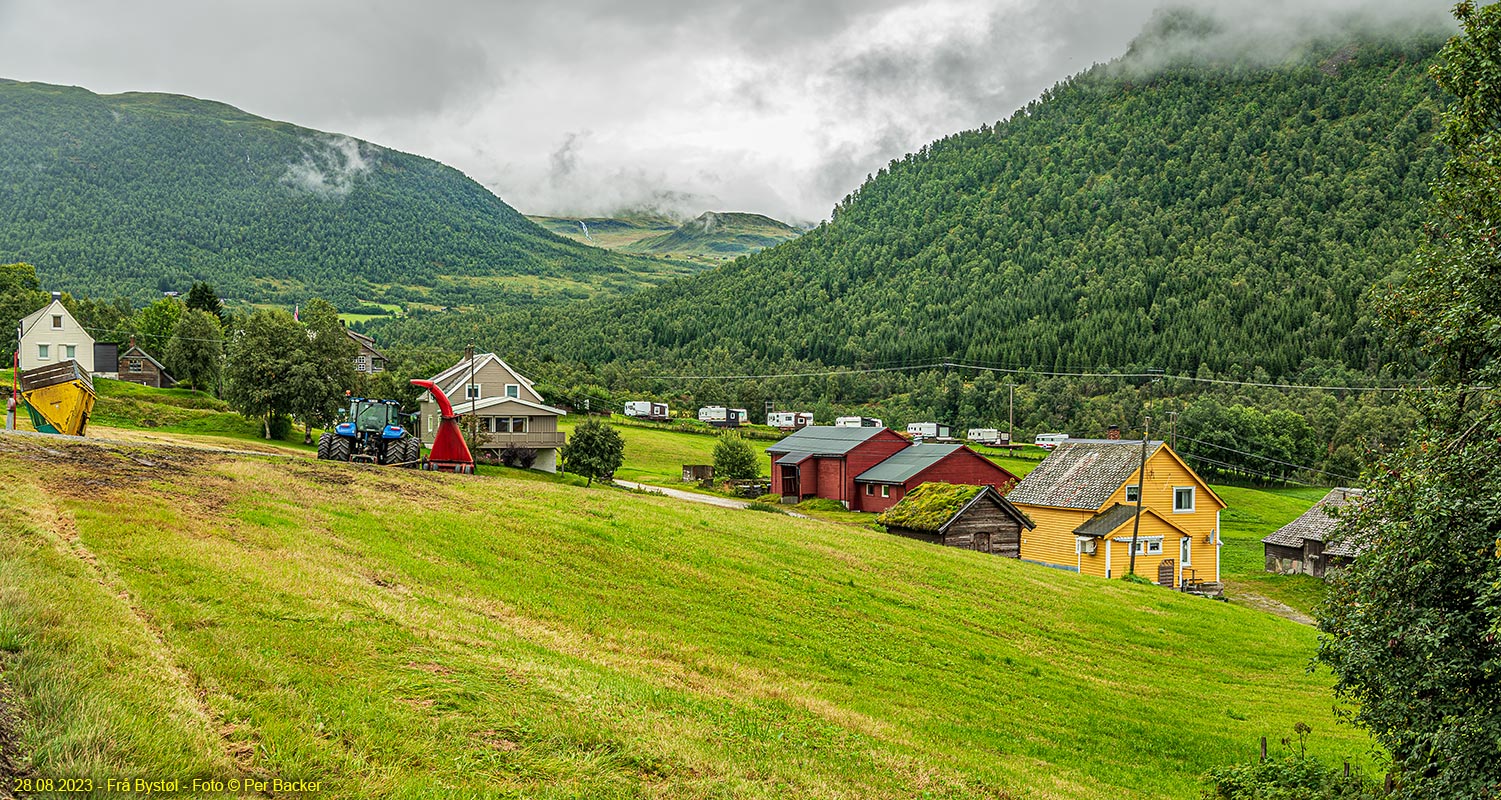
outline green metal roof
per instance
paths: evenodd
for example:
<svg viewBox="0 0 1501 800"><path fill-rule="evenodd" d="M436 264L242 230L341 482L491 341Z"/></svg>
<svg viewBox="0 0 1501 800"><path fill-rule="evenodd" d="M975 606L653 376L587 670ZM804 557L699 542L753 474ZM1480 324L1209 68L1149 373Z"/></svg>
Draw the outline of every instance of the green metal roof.
<svg viewBox="0 0 1501 800"><path fill-rule="evenodd" d="M931 444L926 443L911 445L855 477L856 482L896 484L901 484L964 446L959 444Z"/></svg>
<svg viewBox="0 0 1501 800"><path fill-rule="evenodd" d="M845 455L859 445L887 429L871 427L860 427L808 426L797 431L767 448L767 452L772 454L801 453L824 456Z"/></svg>

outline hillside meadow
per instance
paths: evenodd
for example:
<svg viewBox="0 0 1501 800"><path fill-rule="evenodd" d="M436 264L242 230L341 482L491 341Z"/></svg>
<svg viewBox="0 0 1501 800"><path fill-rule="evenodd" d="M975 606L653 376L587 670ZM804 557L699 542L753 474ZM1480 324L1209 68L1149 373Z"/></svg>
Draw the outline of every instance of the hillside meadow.
<svg viewBox="0 0 1501 800"><path fill-rule="evenodd" d="M1298 721L1313 725L1312 751L1362 764L1368 740L1332 719L1328 675L1308 672L1313 630L1254 610L910 541L848 526L682 503L648 495L488 476L461 477L164 447L95 444L5 435L0 451L0 654L19 713L18 740L31 776L204 778L229 776L322 781L323 797L616 797L1196 797L1204 769L1253 757L1259 736L1286 737Z"/></svg>

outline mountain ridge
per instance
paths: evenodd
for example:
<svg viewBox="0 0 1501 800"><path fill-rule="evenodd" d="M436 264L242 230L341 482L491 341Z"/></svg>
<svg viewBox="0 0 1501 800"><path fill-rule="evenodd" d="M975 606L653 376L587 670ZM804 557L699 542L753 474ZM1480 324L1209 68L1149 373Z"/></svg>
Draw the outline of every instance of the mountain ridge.
<svg viewBox="0 0 1501 800"><path fill-rule="evenodd" d="M80 294L141 300L199 279L214 283L226 297L255 302L286 302L317 294L346 303L356 298L462 306L484 301L522 303L557 294L624 293L692 270L586 247L544 231L484 187L436 161L349 137L259 117L221 102L176 94L137 92L101 95L83 88L0 79L0 262L33 262L46 285Z"/></svg>

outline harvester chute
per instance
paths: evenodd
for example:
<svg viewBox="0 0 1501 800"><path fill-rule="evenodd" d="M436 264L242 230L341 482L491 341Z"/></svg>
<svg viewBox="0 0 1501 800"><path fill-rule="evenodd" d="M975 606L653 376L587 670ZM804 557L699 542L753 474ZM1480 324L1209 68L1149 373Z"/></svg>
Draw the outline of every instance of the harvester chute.
<svg viewBox="0 0 1501 800"><path fill-rule="evenodd" d="M90 374L73 359L19 373L20 396L35 428L38 432L83 436L97 397Z"/></svg>
<svg viewBox="0 0 1501 800"><path fill-rule="evenodd" d="M422 469L460 473L473 473L475 463L461 430L458 417L445 394L433 381L414 379L409 382L430 392L440 407L441 419Z"/></svg>

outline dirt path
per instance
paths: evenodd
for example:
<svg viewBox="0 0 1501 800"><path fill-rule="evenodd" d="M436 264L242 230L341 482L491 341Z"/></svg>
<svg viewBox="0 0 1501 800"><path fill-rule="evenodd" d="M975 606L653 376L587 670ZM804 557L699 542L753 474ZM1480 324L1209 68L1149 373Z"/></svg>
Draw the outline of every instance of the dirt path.
<svg viewBox="0 0 1501 800"><path fill-rule="evenodd" d="M0 656L0 800L14 800L15 779L19 777L23 759L20 750L18 721L11 690L5 677L4 658Z"/></svg>
<svg viewBox="0 0 1501 800"><path fill-rule="evenodd" d="M614 483L628 488L662 495L679 500L717 506L725 508L742 509L746 508L752 501L708 495L617 479ZM812 519L806 515L786 510L787 515L804 519Z"/></svg>
<svg viewBox="0 0 1501 800"><path fill-rule="evenodd" d="M1312 626L1316 624L1315 620L1306 614L1281 602L1247 590L1241 587L1226 587L1231 589L1230 596L1234 602L1303 624Z"/></svg>

